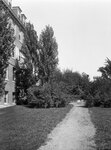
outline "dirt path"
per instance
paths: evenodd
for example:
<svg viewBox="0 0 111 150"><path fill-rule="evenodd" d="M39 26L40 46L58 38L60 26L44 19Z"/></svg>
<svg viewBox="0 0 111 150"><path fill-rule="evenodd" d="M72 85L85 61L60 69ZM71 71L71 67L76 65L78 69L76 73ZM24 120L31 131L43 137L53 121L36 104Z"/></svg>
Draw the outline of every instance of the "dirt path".
<svg viewBox="0 0 111 150"><path fill-rule="evenodd" d="M57 126L48 136L47 140L46 145L40 147L39 150L95 150L95 144L93 138L95 134L95 129L90 119L90 115L87 108L82 107L78 107L82 104L73 103L74 107L71 110L67 115L65 119L59 124Z"/></svg>

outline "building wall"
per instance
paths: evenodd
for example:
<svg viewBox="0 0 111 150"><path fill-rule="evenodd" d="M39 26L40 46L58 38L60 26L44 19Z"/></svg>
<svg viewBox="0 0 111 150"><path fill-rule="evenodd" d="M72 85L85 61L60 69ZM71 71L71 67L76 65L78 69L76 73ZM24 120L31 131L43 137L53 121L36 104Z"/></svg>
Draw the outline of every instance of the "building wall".
<svg viewBox="0 0 111 150"><path fill-rule="evenodd" d="M9 64L8 70L9 74L8 72L8 78L7 83L5 89L6 92L7 90L8 94L8 98L7 103L8 103L12 104L13 102L13 94L15 91L15 81L13 79L13 65Z"/></svg>
<svg viewBox="0 0 111 150"><path fill-rule="evenodd" d="M6 101L5 99L5 95L3 96L1 100L1 104L5 104L3 103L8 104L8 103L11 104L13 103L13 94L15 91L15 81L13 79L13 67L15 67L11 64L10 63L7 69L6 81L7 83L5 87L5 92L7 92L7 96L8 94ZM12 62L13 62L13 60L9 61Z"/></svg>
<svg viewBox="0 0 111 150"><path fill-rule="evenodd" d="M11 104L14 103L14 99L13 101L14 97L13 96L15 95L13 95L15 92L15 82L13 78L14 74L14 70L15 62L16 59L19 59L20 54L20 50L23 42L23 34L22 31L20 31L19 27L15 24L16 29L15 34L16 32L15 38L16 36L15 42L14 57L10 59L10 63L8 67L8 73L9 71L8 76L9 74L8 78L9 78L6 85L5 90L6 91L8 91L8 98L7 103ZM22 34L20 34L21 32Z"/></svg>
<svg viewBox="0 0 111 150"><path fill-rule="evenodd" d="M6 84L5 89L5 93L0 102L0 104L11 104L15 103L14 97L15 89L14 73L15 60L18 59L19 61L20 57L20 49L21 49L24 38L24 30L22 30L21 25L20 23L20 26L17 20L20 18L13 19L12 15L10 13L10 20L12 27L13 28L15 32L14 31L15 40L14 44L15 44L14 54L9 61L9 65L7 69ZM23 23L24 25L24 22Z"/></svg>

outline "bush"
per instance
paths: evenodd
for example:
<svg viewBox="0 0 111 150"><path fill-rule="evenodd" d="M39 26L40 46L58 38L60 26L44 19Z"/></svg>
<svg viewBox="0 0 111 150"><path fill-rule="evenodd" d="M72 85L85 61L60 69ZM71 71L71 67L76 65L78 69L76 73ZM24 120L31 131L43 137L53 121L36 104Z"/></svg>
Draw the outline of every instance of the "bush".
<svg viewBox="0 0 111 150"><path fill-rule="evenodd" d="M104 102L103 106L107 108L111 107L111 99L106 99Z"/></svg>
<svg viewBox="0 0 111 150"><path fill-rule="evenodd" d="M61 91L60 85L56 83L52 83L54 84L52 85L48 83L47 83L43 86L34 86L28 89L28 94L27 98L28 104L30 107L47 108L52 107L63 107L67 105L69 101L69 97L67 93L66 95L65 93Z"/></svg>
<svg viewBox="0 0 111 150"><path fill-rule="evenodd" d="M38 108L43 107L43 104L45 107L45 99L47 102L47 95L45 95L44 89L41 87L34 86L28 89L28 93L27 97L28 105L30 105L32 107L40 107Z"/></svg>
<svg viewBox="0 0 111 150"><path fill-rule="evenodd" d="M90 107L94 106L94 97L90 94L88 94L85 100L86 101L85 105L87 106L85 107Z"/></svg>
<svg viewBox="0 0 111 150"><path fill-rule="evenodd" d="M100 93L96 93L95 96L89 95L87 97L86 102L86 106L89 107L93 106L98 107L105 107L106 108L111 107L111 99L109 94L105 92L106 93L104 93L98 92Z"/></svg>

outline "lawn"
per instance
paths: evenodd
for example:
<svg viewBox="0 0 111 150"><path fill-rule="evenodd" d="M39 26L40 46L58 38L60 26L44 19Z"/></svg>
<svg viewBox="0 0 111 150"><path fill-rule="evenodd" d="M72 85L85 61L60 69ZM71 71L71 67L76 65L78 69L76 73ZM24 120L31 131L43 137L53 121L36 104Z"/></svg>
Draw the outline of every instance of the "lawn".
<svg viewBox="0 0 111 150"><path fill-rule="evenodd" d="M91 117L96 129L95 142L97 146L97 150L111 150L111 108L97 108L99 107L95 108L96 107L88 109L90 110Z"/></svg>
<svg viewBox="0 0 111 150"><path fill-rule="evenodd" d="M72 106L70 105L66 106L68 107L63 108L59 108L43 109L34 109L28 108L21 106L16 106L8 108L2 109L0 109L0 150L37 150L45 141L47 136L51 131L66 115L66 113L68 113Z"/></svg>

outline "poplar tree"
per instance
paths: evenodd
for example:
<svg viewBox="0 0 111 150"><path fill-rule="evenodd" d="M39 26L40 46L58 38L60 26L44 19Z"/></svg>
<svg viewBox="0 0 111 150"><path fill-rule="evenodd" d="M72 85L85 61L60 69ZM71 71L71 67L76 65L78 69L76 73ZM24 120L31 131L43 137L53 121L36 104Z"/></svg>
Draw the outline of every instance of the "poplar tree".
<svg viewBox="0 0 111 150"><path fill-rule="evenodd" d="M51 79L53 75L53 73L57 67L58 61L58 45L56 41L56 38L54 36L54 32L52 27L48 25L45 29L41 32L39 40L40 47L39 52L40 59L39 60L39 72L38 70L39 77L41 80L42 85L50 80L51 80Z"/></svg>
<svg viewBox="0 0 111 150"><path fill-rule="evenodd" d="M34 29L34 28L33 24L29 23L27 23L26 28L26 32L24 40L24 43L22 47L21 51L25 58L24 60L25 60L24 62L28 69L29 65L33 70L34 75L35 74L37 73L38 63L38 56L39 58L38 53L38 38L37 33Z"/></svg>
<svg viewBox="0 0 111 150"><path fill-rule="evenodd" d="M28 88L35 84L36 84L37 80L37 76L38 62L38 37L36 31L35 32L34 27L31 23L27 23L26 28L25 36L24 37L24 41L21 49L21 53L22 53L24 57L24 61L21 63L16 63L16 96L17 104L21 104L25 103L26 105L27 101L26 99L27 97L27 92Z"/></svg>

